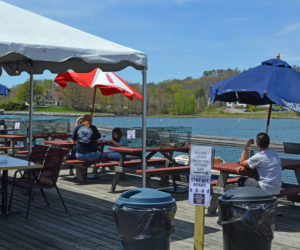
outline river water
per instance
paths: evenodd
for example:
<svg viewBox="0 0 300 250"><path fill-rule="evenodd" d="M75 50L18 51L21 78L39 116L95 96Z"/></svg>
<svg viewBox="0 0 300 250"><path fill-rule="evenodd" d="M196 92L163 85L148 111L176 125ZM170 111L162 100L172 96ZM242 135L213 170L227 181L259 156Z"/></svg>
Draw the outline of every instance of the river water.
<svg viewBox="0 0 300 250"><path fill-rule="evenodd" d="M155 117L147 117L147 127L185 126L188 126L192 128L192 134L201 135L241 138L254 138L258 132L265 132L267 119L252 119L230 118L177 118ZM272 141L283 142L293 142L300 143L300 120L294 119L272 119L270 123L269 134ZM126 128L133 127L141 127L143 118L134 116L126 116L122 117L93 117L93 124L100 126L122 127ZM216 155L221 157L225 162L236 161L239 157L241 152L238 150L232 151L225 148L215 147ZM38 116L34 116L34 120L63 119L67 119L73 125L78 117ZM297 182L294 175L289 171L285 171L283 178L289 183L297 184ZM16 116L10 115L6 116L2 115L0 119L16 119L28 119L28 116Z"/></svg>
<svg viewBox="0 0 300 250"><path fill-rule="evenodd" d="M265 132L267 119L252 119L230 118L177 118L155 117L147 117L147 127L154 127L179 126L187 126L192 127L192 134L215 136L241 138L254 138L258 132ZM300 120L294 119L271 119L269 130L269 134L272 141L276 141L295 142L300 143ZM93 124L100 126L125 127L141 127L143 118L134 116L126 116L122 117L93 117ZM34 119L44 120L51 119L68 119L73 125L75 122L77 117L39 116L35 116ZM2 115L0 119L7 118L20 118L20 116L15 116L11 115L6 116ZM23 119L27 119L27 116L21 116Z"/></svg>

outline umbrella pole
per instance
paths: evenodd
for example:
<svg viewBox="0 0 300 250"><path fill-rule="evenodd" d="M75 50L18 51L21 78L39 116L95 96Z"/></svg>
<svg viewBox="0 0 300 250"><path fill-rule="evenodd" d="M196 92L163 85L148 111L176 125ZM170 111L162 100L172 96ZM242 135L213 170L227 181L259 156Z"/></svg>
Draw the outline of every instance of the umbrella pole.
<svg viewBox="0 0 300 250"><path fill-rule="evenodd" d="M272 102L269 107L268 117L267 121L266 134L268 134L268 131L270 122L272 107Z"/></svg>
<svg viewBox="0 0 300 250"><path fill-rule="evenodd" d="M94 91L93 100L91 112L91 116L93 116L94 110L95 101L96 93L96 89L98 88L94 88Z"/></svg>
<svg viewBox="0 0 300 250"><path fill-rule="evenodd" d="M143 75L143 88L142 111L142 177L143 187L146 187L146 120L147 96L147 74L147 70L145 69L142 71Z"/></svg>
<svg viewBox="0 0 300 250"><path fill-rule="evenodd" d="M32 148L32 123L33 107L33 75L31 71L30 76L30 100L29 117L29 154L31 154Z"/></svg>

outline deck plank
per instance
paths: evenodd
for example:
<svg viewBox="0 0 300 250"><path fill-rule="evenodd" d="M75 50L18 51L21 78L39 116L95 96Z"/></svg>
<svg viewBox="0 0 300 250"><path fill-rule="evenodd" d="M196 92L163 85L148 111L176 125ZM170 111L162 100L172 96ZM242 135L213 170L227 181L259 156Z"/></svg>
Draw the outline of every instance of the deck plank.
<svg viewBox="0 0 300 250"><path fill-rule="evenodd" d="M58 181L58 185L70 213L66 214L55 190L45 190L46 194L51 206L47 207L39 191L35 191L28 219L24 217L27 203L26 193L16 188L16 193L13 204L13 209L20 209L23 214L10 216L7 221L0 218L0 249L115 249L119 249L120 243L117 233L117 229L112 214L112 206L121 193L132 188L141 187L141 177L126 175L125 179L120 180L116 194L109 192L113 177L113 173L104 174L95 180L89 180L83 185L78 184L68 173L68 169L62 170L62 174ZM176 200L177 208L174 224L176 232L171 238L171 250L193 249L194 235L194 221L195 207L188 204L187 193L173 195ZM299 208L285 205L278 208L284 215L276 218L275 236L272 242L272 249L299 249L300 243L300 217ZM205 249L210 250L223 249L222 227L217 222L218 216L205 216ZM159 188L158 181L151 181L155 188Z"/></svg>

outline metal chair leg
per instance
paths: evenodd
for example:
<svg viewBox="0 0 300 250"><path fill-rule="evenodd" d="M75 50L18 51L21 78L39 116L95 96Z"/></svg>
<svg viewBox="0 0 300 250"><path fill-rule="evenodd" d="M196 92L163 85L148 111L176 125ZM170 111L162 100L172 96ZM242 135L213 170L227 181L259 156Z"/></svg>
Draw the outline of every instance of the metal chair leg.
<svg viewBox="0 0 300 250"><path fill-rule="evenodd" d="M48 207L50 206L50 205L43 190L44 189L40 188L40 191Z"/></svg>
<svg viewBox="0 0 300 250"><path fill-rule="evenodd" d="M29 195L28 201L26 213L26 216L24 217L28 218L30 206L32 197L32 188L28 190L28 197Z"/></svg>
<svg viewBox="0 0 300 250"><path fill-rule="evenodd" d="M176 180L176 176L172 175L170 176L172 176L172 180L174 188L174 192L176 192L177 188Z"/></svg>
<svg viewBox="0 0 300 250"><path fill-rule="evenodd" d="M12 187L10 195L9 203L8 208L8 212L10 212L11 211L12 199L14 191L15 186L13 184Z"/></svg>
<svg viewBox="0 0 300 250"><path fill-rule="evenodd" d="M57 186L56 185L55 183L55 187L59 196L60 199L65 209L65 210L67 214L68 212L67 208L63 200L59 190Z"/></svg>

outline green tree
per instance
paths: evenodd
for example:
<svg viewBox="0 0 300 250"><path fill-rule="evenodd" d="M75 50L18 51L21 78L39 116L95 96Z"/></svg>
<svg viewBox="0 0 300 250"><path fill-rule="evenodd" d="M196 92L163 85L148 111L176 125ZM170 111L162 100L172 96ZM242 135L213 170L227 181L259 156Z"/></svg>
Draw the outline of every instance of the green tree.
<svg viewBox="0 0 300 250"><path fill-rule="evenodd" d="M191 91L187 90L182 90L184 91L177 92L175 95L175 102L174 109L175 113L180 114L193 114L195 111L195 97L193 93Z"/></svg>
<svg viewBox="0 0 300 250"><path fill-rule="evenodd" d="M16 99L20 102L24 102L22 103L29 102L30 102L30 82L28 81L23 84L19 86L16 90ZM44 90L43 86L36 81L34 81L33 84L33 99L35 102L40 100Z"/></svg>

